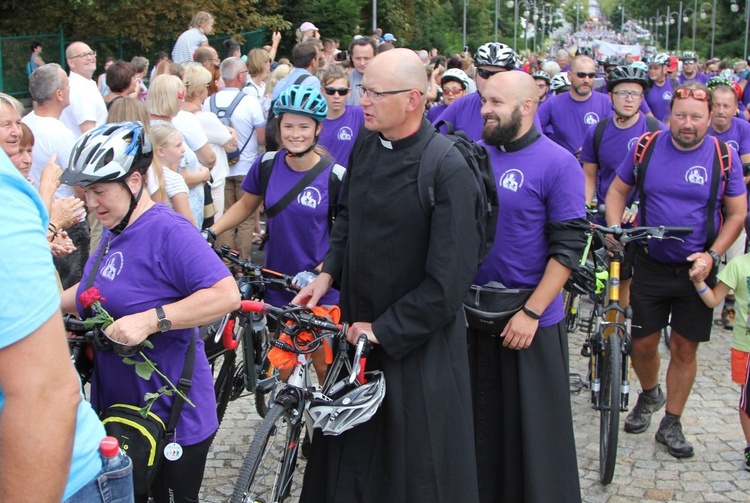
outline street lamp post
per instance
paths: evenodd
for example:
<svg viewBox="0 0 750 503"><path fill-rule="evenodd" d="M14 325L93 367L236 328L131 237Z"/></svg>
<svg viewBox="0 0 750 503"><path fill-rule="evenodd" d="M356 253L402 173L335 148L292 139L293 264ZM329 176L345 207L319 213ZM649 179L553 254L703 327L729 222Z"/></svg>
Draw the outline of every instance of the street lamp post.
<svg viewBox="0 0 750 503"><path fill-rule="evenodd" d="M700 18L706 20L707 16L705 8L711 8L711 40L710 53L710 57L712 60L714 56L715 34L715 27L716 0L714 0L713 5L707 2L702 3L700 6Z"/></svg>
<svg viewBox="0 0 750 503"><path fill-rule="evenodd" d="M575 33L577 33L579 29L579 25L580 5L580 0L576 0L576 22Z"/></svg>
<svg viewBox="0 0 750 503"><path fill-rule="evenodd" d="M670 25L675 23L675 18L678 14L670 11L670 7L668 4L667 9L667 13L665 21L666 27L666 38L665 47L667 54L669 51L669 43Z"/></svg>
<svg viewBox="0 0 750 503"><path fill-rule="evenodd" d="M687 23L690 19L691 16L693 20L693 31L692 38L693 36L692 47L691 51L695 52L695 35L696 23L695 25L696 17L696 12L691 8L687 8L683 10L682 22Z"/></svg>
<svg viewBox="0 0 750 503"><path fill-rule="evenodd" d="M748 31L750 28L750 0L746 0L745 11L745 29L744 52L744 59L747 60L748 54Z"/></svg>
<svg viewBox="0 0 750 503"><path fill-rule="evenodd" d="M625 8L623 3L619 4L619 8L621 12L621 24L620 28L622 32L624 30L625 14Z"/></svg>
<svg viewBox="0 0 750 503"><path fill-rule="evenodd" d="M683 14L683 2L681 1L679 6L678 27L677 49L678 54L680 51L681 33L681 29Z"/></svg>
<svg viewBox="0 0 750 503"><path fill-rule="evenodd" d="M466 47L467 35L467 8L468 0L463 0L463 33L462 42L463 40L462 47L464 48Z"/></svg>

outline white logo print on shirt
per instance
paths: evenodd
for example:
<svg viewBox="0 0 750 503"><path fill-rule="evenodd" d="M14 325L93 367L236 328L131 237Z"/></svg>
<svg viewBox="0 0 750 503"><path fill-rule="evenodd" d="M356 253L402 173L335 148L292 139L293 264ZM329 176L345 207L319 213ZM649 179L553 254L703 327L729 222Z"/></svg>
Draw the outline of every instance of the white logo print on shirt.
<svg viewBox="0 0 750 503"><path fill-rule="evenodd" d="M317 188L313 187L307 187L297 196L297 202L302 205L314 209L319 205L322 200L322 196Z"/></svg>
<svg viewBox="0 0 750 503"><path fill-rule="evenodd" d="M672 97L672 92L670 91L665 91L663 94L663 100L667 101L671 101Z"/></svg>
<svg viewBox="0 0 750 503"><path fill-rule="evenodd" d="M630 139L628 143L628 150L630 151L633 147L637 141L639 137L634 137Z"/></svg>
<svg viewBox="0 0 750 503"><path fill-rule="evenodd" d="M693 166L687 170L685 176L685 180L692 184L700 185L704 185L707 181L707 172L705 168L701 166Z"/></svg>
<svg viewBox="0 0 750 503"><path fill-rule="evenodd" d="M522 187L524 180L523 174L520 170L516 169L510 169L503 174L500 179L499 185L502 188L516 192Z"/></svg>
<svg viewBox="0 0 750 503"><path fill-rule="evenodd" d="M733 140L730 140L726 142L726 143L737 152L739 152L739 146L737 142Z"/></svg>
<svg viewBox="0 0 750 503"><path fill-rule="evenodd" d="M338 140L347 141L351 141L353 137L353 133L350 127L346 126L343 127L338 130L337 138Z"/></svg>
<svg viewBox="0 0 750 503"><path fill-rule="evenodd" d="M101 270L100 275L105 278L111 281L114 281L115 277L120 274L124 265L124 257L122 253L118 251L108 258L104 266Z"/></svg>
<svg viewBox="0 0 750 503"><path fill-rule="evenodd" d="M585 115L583 120L585 124L590 125L596 124L598 123L600 119L598 115L594 112L590 112Z"/></svg>

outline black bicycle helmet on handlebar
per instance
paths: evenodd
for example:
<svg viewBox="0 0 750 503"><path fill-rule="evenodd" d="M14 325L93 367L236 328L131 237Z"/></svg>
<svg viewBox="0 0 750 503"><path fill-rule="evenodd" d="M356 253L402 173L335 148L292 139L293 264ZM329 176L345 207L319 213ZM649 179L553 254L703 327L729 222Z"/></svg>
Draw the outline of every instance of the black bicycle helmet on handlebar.
<svg viewBox="0 0 750 503"><path fill-rule="evenodd" d="M578 295L588 295L592 293L600 293L605 285L608 274L605 270L597 274L594 262L588 259L585 263L579 266L578 270L572 271L564 287L565 290Z"/></svg>

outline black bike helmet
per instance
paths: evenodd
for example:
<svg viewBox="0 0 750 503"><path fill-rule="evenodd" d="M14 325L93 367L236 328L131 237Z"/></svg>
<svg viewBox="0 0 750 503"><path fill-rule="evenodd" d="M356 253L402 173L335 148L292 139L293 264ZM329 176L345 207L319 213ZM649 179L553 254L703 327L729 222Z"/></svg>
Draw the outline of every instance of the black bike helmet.
<svg viewBox="0 0 750 503"><path fill-rule="evenodd" d="M549 86L551 79L550 75L546 72L542 70L537 71L533 72L532 77L532 78L536 80L537 79L544 80Z"/></svg>
<svg viewBox="0 0 750 503"><path fill-rule="evenodd" d="M609 72L606 83L608 92L612 92L615 87L619 84L628 82L641 85L644 91L649 88L648 74L641 69L630 66L618 66Z"/></svg>
<svg viewBox="0 0 750 503"><path fill-rule="evenodd" d="M620 66L625 65L625 59L617 55L612 55L608 57L607 57L604 64L605 67Z"/></svg>
<svg viewBox="0 0 750 503"><path fill-rule="evenodd" d="M576 56L580 55L584 55L590 57L591 57L593 60L595 56L593 48L589 46L582 46L577 49L575 54Z"/></svg>
<svg viewBox="0 0 750 503"><path fill-rule="evenodd" d="M477 66L495 66L502 67L508 70L516 69L516 55L512 48L503 43L495 42L489 42L479 47L476 52L474 58L474 64Z"/></svg>
<svg viewBox="0 0 750 503"><path fill-rule="evenodd" d="M582 295L588 295L592 293L600 293L606 285L608 274L606 270L597 273L593 261L587 260L585 264L579 265L579 269L571 273L564 287L564 289L575 294Z"/></svg>

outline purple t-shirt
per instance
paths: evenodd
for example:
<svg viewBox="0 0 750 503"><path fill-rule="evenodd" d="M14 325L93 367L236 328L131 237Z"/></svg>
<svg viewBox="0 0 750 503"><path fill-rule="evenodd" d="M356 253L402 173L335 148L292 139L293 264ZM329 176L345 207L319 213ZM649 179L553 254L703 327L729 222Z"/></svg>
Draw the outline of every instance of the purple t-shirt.
<svg viewBox="0 0 750 503"><path fill-rule="evenodd" d="M673 240L659 241L649 240L649 253L653 259L663 263L685 263L687 257L693 253L704 251L707 237L706 208L709 199L715 152L715 141L708 134L697 149L687 152L675 148L670 132L660 133L655 140L655 146L646 172L644 190L647 197L647 222L642 222L640 213L638 224L642 226L692 226L693 233L683 236L684 242ZM732 167L724 193L727 198L744 195L746 191L742 175L741 165L738 154L730 148ZM617 176L628 185L635 186L633 154L631 150L617 169ZM720 229L720 216L721 196L716 203L715 230Z"/></svg>
<svg viewBox="0 0 750 503"><path fill-rule="evenodd" d="M95 262L103 247L109 246L108 252L103 256L93 283L106 300L101 304L116 319L179 301L199 290L209 287L231 274L195 228L183 217L160 203L145 212L119 235L104 232L99 249L88 259L77 294L83 291ZM181 375L190 338L196 336L196 355L192 387L188 395L196 407L185 404L176 429L177 441L182 445L193 445L206 439L217 430L218 424L212 374L205 355L203 342L197 335L197 328L176 330L149 336L155 348L142 350L176 385ZM144 393L154 392L165 383L155 373L149 382L137 376L134 367L126 364L112 351L96 351L96 368L92 383L91 399L94 407L103 410L115 403L123 403L144 406ZM156 401L152 409L166 424L174 398L164 395ZM82 307L78 305L79 314L83 315Z"/></svg>
<svg viewBox="0 0 750 503"><path fill-rule="evenodd" d="M323 123L319 139L319 144L325 148L335 162L343 166L347 166L350 154L357 137L359 131L364 122L364 116L361 106L346 105L344 114L340 117L336 119L327 119Z"/></svg>
<svg viewBox="0 0 750 503"><path fill-rule="evenodd" d="M717 133L711 126L708 133L725 142L737 152L741 156L750 153L750 123L746 120L735 117L731 121L729 129L722 133Z"/></svg>
<svg viewBox="0 0 750 503"><path fill-rule="evenodd" d="M608 189L616 175L616 171L622 160L636 143L641 135L648 131L646 116L641 114L637 122L628 128L620 129L613 122L613 116L606 117L607 125L604 130L598 152L598 160L595 154L594 147L594 138L597 125L591 126L586 133L580 158L581 162L598 163L596 197L599 202L603 203ZM667 129L664 124L660 123L660 129Z"/></svg>
<svg viewBox="0 0 750 503"><path fill-rule="evenodd" d="M608 96L598 93L592 92L586 101L580 102L573 99L570 93L565 93L552 97L540 105L537 114L543 129L550 125L553 130L553 139L571 153L575 153L581 149L586 131L590 125L596 124L603 118L611 114L612 105Z"/></svg>
<svg viewBox="0 0 750 503"><path fill-rule="evenodd" d="M678 78L678 81L681 86L687 83L692 82L697 82L706 85L710 79L710 76L706 74L701 72L697 72L695 76L692 79L688 79L685 75L681 73Z"/></svg>
<svg viewBox="0 0 750 503"><path fill-rule="evenodd" d="M267 219L269 238L265 251L266 267L282 273L293 275L301 271L312 270L322 262L329 246L328 210L329 206L329 197L328 190L330 173L333 166L332 161L289 205L276 215ZM276 155L265 197L265 205L268 209L281 199L305 176L306 172L293 171L285 161L287 151L282 149ZM260 164L263 157L258 157L242 183L242 189L249 194L262 195L260 176ZM263 300L277 307L287 305L295 296L291 293L283 290L267 289ZM339 292L332 289L321 299L320 304L331 305L338 304Z"/></svg>
<svg viewBox="0 0 750 503"><path fill-rule="evenodd" d="M670 114L669 106L672 99L674 88L673 88L671 79L667 78L663 85L659 86L652 81L651 86L645 97L645 100L648 104L655 118L663 122L666 122Z"/></svg>
<svg viewBox="0 0 750 503"><path fill-rule="evenodd" d="M497 281L510 288L535 288L542 279L548 261L547 254L549 247L548 236L544 231L547 221L564 221L585 217L584 175L574 156L545 136L541 136L535 143L519 151L502 153L498 148L487 146L498 188L499 214L494 245L477 274L474 284L483 285L491 281ZM549 326L563 320L562 297L559 293L542 315L539 326Z"/></svg>
<svg viewBox="0 0 750 503"><path fill-rule="evenodd" d="M444 103L439 103L441 104L434 105L427 111L426 115L426 119L432 123L436 121L440 115L448 106Z"/></svg>

